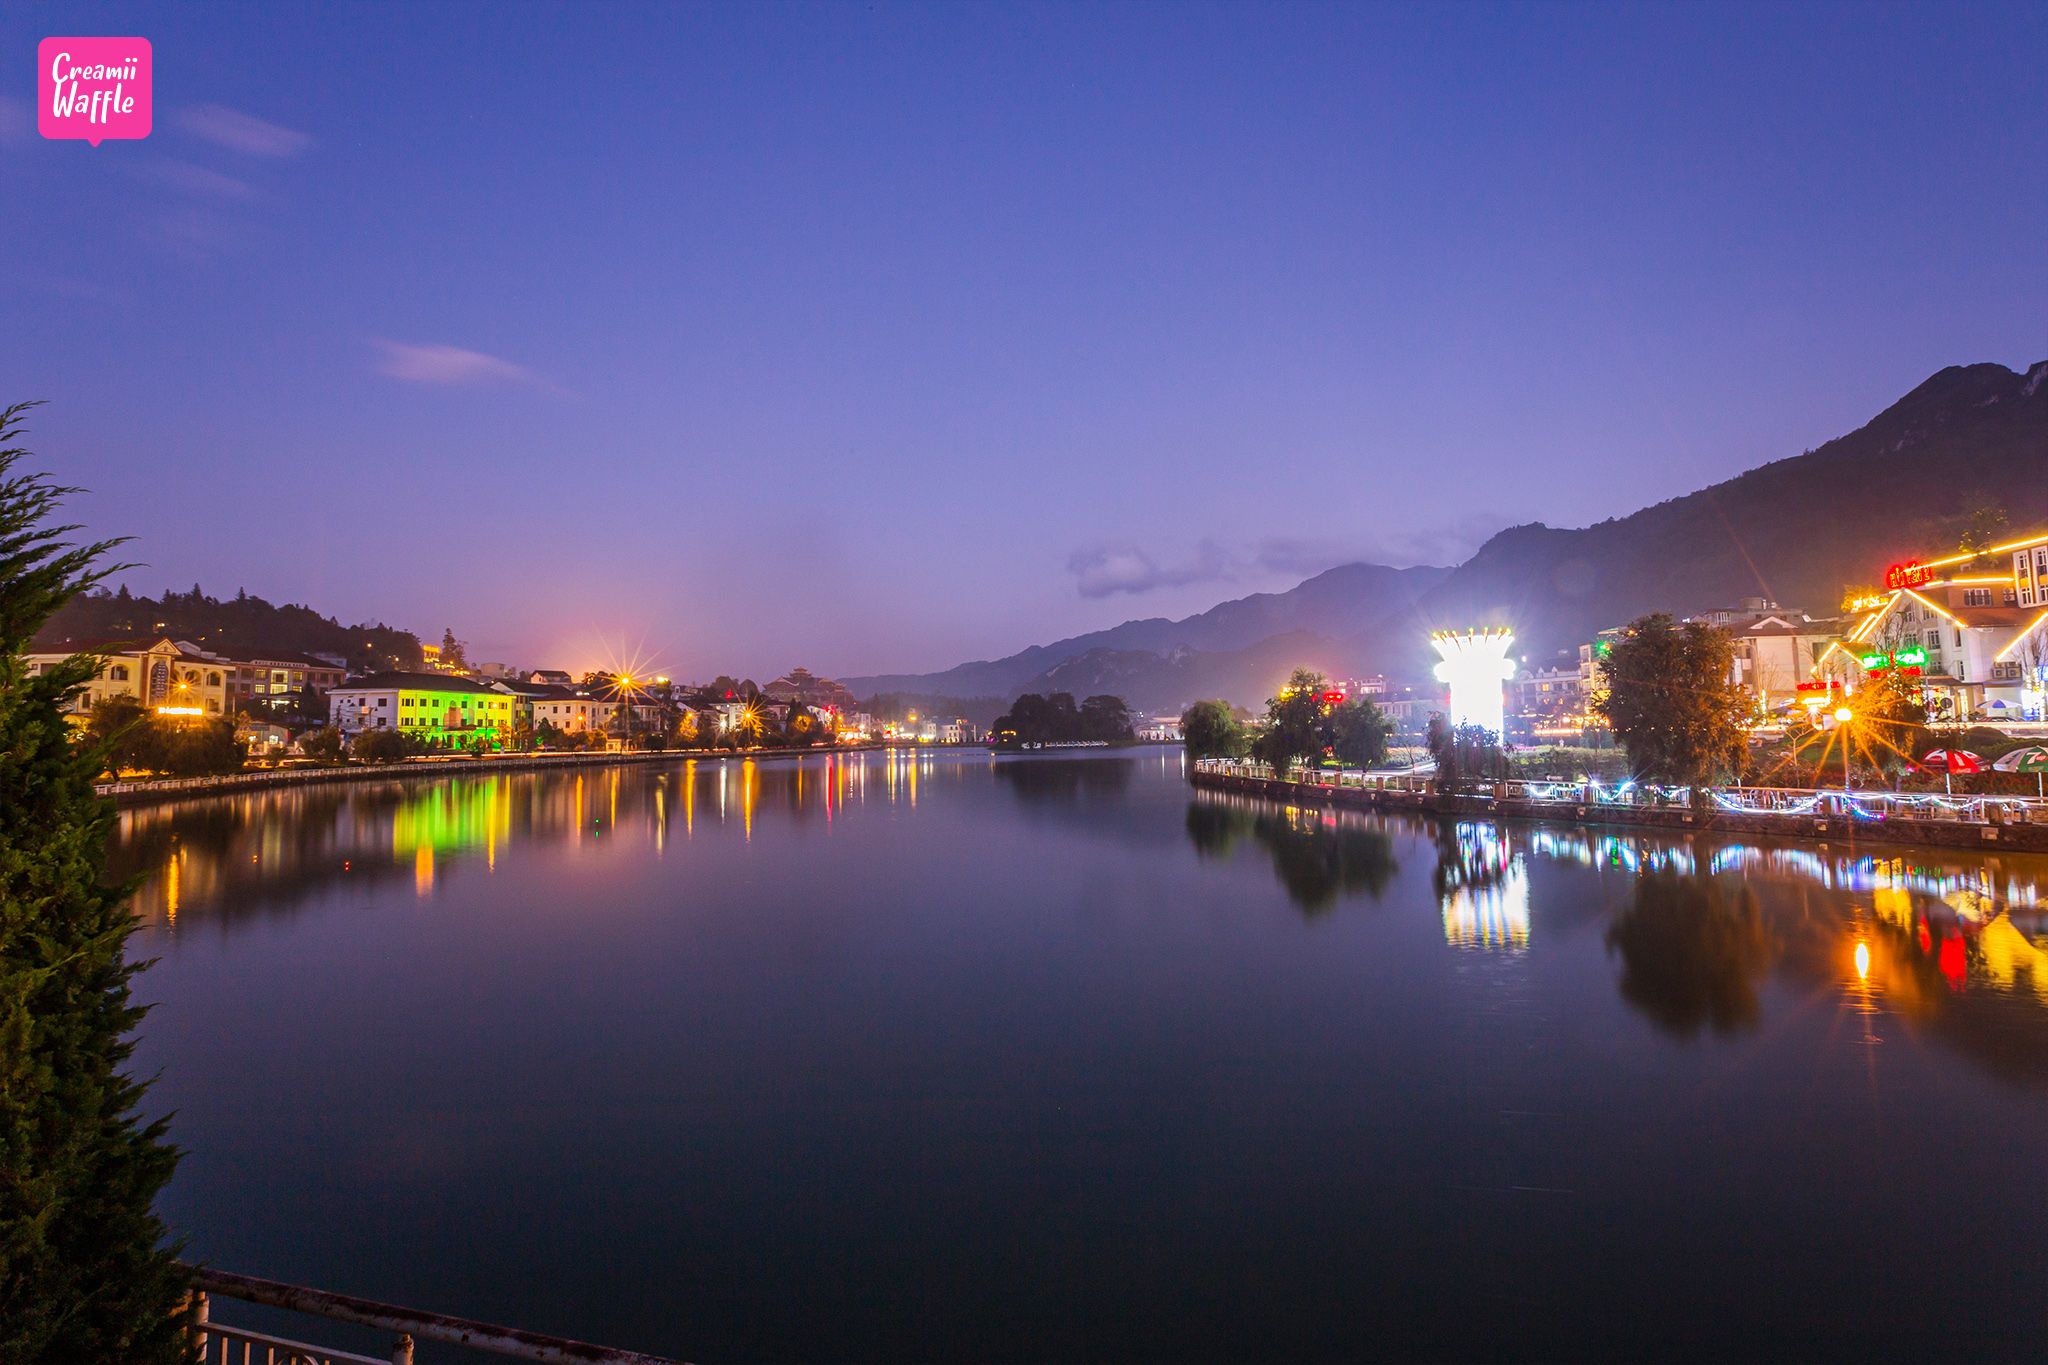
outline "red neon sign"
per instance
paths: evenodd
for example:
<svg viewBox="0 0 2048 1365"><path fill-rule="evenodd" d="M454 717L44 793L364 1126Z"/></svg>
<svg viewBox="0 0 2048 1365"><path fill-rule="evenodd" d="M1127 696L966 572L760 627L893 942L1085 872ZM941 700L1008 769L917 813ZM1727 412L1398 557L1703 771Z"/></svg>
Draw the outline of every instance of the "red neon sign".
<svg viewBox="0 0 2048 1365"><path fill-rule="evenodd" d="M1922 565L1915 561L1890 566L1886 573L1886 588L1893 591L1921 586L1937 579L1938 573L1934 567Z"/></svg>

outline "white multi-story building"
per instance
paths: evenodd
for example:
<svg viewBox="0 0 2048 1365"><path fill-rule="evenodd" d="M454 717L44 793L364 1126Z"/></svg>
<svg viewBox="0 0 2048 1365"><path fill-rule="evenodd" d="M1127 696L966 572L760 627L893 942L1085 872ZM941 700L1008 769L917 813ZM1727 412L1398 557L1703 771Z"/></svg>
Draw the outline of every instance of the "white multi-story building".
<svg viewBox="0 0 2048 1365"><path fill-rule="evenodd" d="M613 717L616 707L614 703L596 696L586 689L572 686L553 686L543 693L537 693L531 697L532 724L536 730L544 723L566 733L584 733L605 728Z"/></svg>
<svg viewBox="0 0 2048 1365"><path fill-rule="evenodd" d="M2014 576L1986 573L1977 556L1959 556L1929 564L1896 566L1888 576L1894 585L1839 643L1816 660L1814 678L1839 681L1853 693L1874 670L1900 668L1918 679L1920 690L1938 714L1989 719L2017 719L2041 714L2040 680L2048 677L2048 639L2044 639L2040 580L2034 576L2033 550L2048 546L2048 535L2021 543L2008 561L2004 554L2015 547L1998 547L2001 566L2010 562ZM2036 606L2024 605L2018 574L2025 567Z"/></svg>

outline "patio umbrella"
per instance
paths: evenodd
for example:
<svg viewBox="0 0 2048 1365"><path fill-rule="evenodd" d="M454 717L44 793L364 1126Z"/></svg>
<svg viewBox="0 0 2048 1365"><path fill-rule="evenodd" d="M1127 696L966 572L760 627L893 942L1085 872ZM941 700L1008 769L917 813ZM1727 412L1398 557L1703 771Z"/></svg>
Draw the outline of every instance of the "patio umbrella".
<svg viewBox="0 0 2048 1365"><path fill-rule="evenodd" d="M1945 790L1952 792L1951 775L1958 773L1970 774L1984 772L1988 766L1982 757L1968 751L1958 750L1934 749L1923 755L1918 761L1920 766L1927 771L1941 771L1945 778Z"/></svg>
<svg viewBox="0 0 2048 1365"><path fill-rule="evenodd" d="M2037 776L2037 790L2048 795L2048 783L2044 783L2043 775L2048 772L2048 749L2037 745L2017 748L1995 760L1992 765L1994 770L2013 773L2034 772Z"/></svg>

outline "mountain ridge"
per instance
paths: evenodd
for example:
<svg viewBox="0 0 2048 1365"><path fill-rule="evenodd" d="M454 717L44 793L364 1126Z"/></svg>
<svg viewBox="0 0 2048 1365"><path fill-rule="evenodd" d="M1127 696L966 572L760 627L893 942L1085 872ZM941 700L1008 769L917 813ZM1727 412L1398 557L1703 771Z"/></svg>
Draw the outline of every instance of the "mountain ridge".
<svg viewBox="0 0 2048 1365"><path fill-rule="evenodd" d="M1282 593L1256 593L1223 602L1205 612L1176 621L1156 617L1130 620L1110 628L1028 648L998 660L970 662L939 673L863 676L840 680L861 696L898 691L964 697L1013 694L1048 670L1093 650L1142 651L1163 656L1182 646L1204 652L1234 652L1297 629L1304 616L1313 620L1316 634L1349 635L1368 628L1381 617L1415 601L1454 570L1426 565L1400 569L1379 565L1349 564L1327 570Z"/></svg>
<svg viewBox="0 0 2048 1365"><path fill-rule="evenodd" d="M1454 569L1340 565L1286 592L1235 599L1182 622L1138 621L941 673L848 681L858 689L982 694L957 684L975 670L988 691L1115 689L1137 708L1174 705L1207 694L1258 706L1297 661L1340 675L1384 673L1399 683L1428 682L1431 630L1507 624L1518 633L1517 654L1533 661L1575 648L1597 632L1657 609L1685 615L1758 595L1819 617L1833 616L1845 586L1879 582L1886 563L1953 547L1959 521L1987 502L2002 506L2016 535L2048 522L2048 360L2019 373L1995 362L1942 368L1854 431L1800 454L1759 465L1734 477L1583 528L1555 528L1536 521L1503 529ZM1220 623L1207 646L1196 642L1206 620ZM1243 638L1268 623L1280 626L1260 638Z"/></svg>

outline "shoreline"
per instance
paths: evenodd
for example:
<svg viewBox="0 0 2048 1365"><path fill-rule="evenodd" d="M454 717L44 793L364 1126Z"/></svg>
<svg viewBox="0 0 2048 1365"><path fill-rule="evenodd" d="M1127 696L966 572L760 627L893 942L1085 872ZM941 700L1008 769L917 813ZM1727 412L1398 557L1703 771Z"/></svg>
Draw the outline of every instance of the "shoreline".
<svg viewBox="0 0 2048 1365"><path fill-rule="evenodd" d="M1927 820L1898 817L1873 820L1835 814L1708 811L1619 805L1599 802L1542 801L1490 796L1444 796L1425 791L1347 787L1191 770L1188 775L1193 787L1263 796L1299 804L1465 817L1479 816L1591 826L1618 825L1686 833L1774 836L1828 844L1845 842L1909 846L1920 845L2018 852L2048 852L2048 824L1994 824L1960 820Z"/></svg>
<svg viewBox="0 0 2048 1365"><path fill-rule="evenodd" d="M860 753L921 748L951 752L987 746L963 744L933 745L876 742L863 744L743 749L675 749L630 752L534 753L486 757L268 770L201 777L98 783L94 790L123 808L151 803L337 782L470 776L507 771L530 771L559 767L614 766L672 761L746 760Z"/></svg>

